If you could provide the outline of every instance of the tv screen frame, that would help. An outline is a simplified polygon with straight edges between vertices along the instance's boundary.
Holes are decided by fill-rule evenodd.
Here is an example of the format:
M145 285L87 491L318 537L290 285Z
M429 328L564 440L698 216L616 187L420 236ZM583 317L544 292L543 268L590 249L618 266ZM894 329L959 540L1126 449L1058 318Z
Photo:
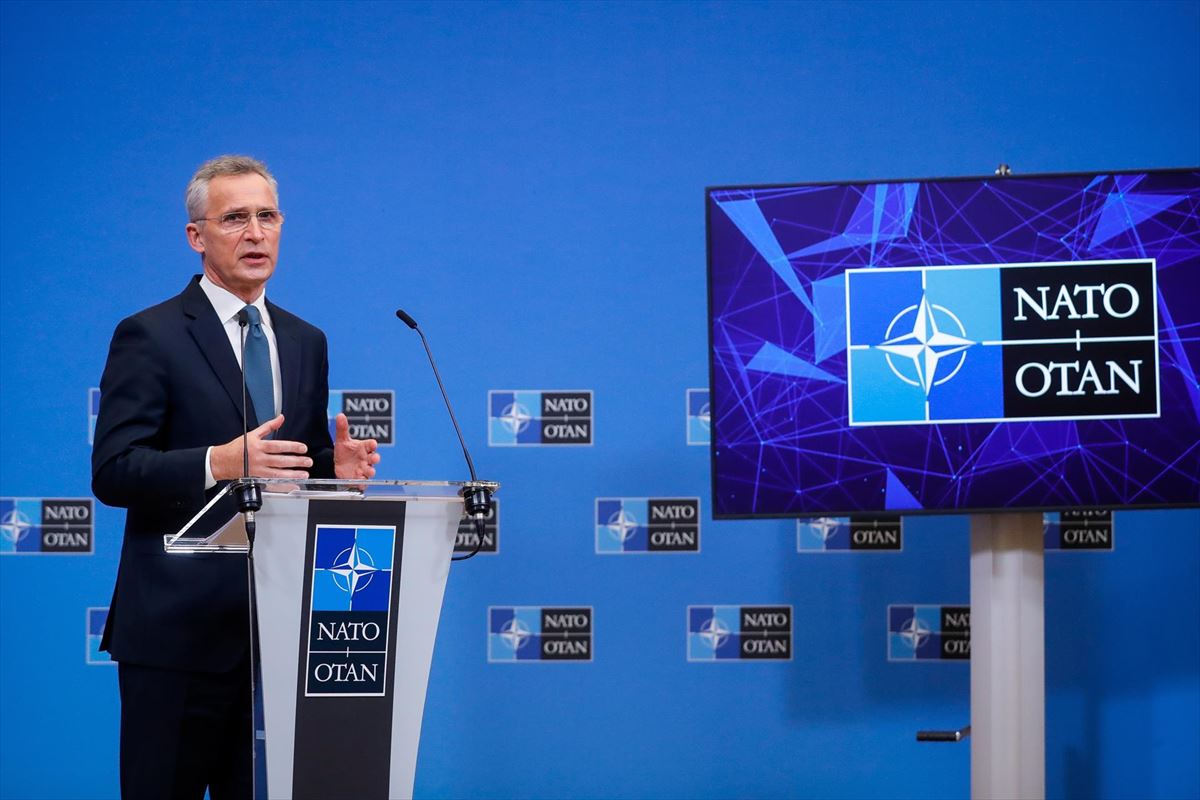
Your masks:
M1164 294L1189 288L1200 310L1200 167L713 186L705 188L712 515L717 519L1051 511L1078 508L1184 508L1200 506L1200 476L1158 482L1182 496L1139 496L1136 488L1105 490L1014 491L1015 502L969 502L999 494L982 488L988 474L1043 480L1055 456L1069 464L1072 449L1111 448L1099 425L1134 425L1134 446L1150 431L1135 426L1148 413L1144 404L1128 413L1110 413L1127 396L1096 399L1103 413L1041 421L1028 411L1041 400L995 398L997 381L979 381L978 375L1012 377L1003 360L1053 347L1078 352L1106 339L1085 326L1116 325L1119 341L1103 345L1110 354L1126 347L1139 357L1086 376L1090 387L1123 390L1146 376L1129 372L1132 361L1144 362L1149 326L1153 325L1155 394L1169 386L1168 401L1180 405L1179 383L1189 373L1160 362L1168 345L1194 379L1200 368L1200 311L1176 306L1180 320L1159 317ZM955 474L963 464L947 453L944 475L913 480L913 466L882 457L839 479L840 464L861 459L861 438L879 438L881 453L902 448L897 434L878 434L889 426L902 433L923 426L927 443L968 438L974 465L986 462L978 477ZM996 336L1004 314L986 313L998 330L972 339L943 304L924 303L926 282L965 301L978 296L1009 313L1016 302L1027 319ZM854 311L919 291L923 304L911 300L874 345L859 344ZM983 444L988 428L1047 434L1046 452L1025 454L1024 466L1007 463L999 446ZM1059 275L1065 268L1086 275L1076 309L1060 305L1060 321L1034 276ZM960 384L986 388L976 397L964 389L953 400L938 358L922 376L922 354L939 348L962 369L968 348L976 377ZM867 391L883 368L925 393L924 421L910 394L896 393L904 412L891 421L892 407ZM1164 245L1150 253L1127 248L1143 226L1156 231L1175 223L1188 252L1183 256ZM945 211L971 214L970 202L994 211L1004 235L970 234L972 219L956 225L932 217ZM1200 473L1200 407L1192 390L1195 418L1184 433L1196 437L1181 459ZM1026 390L1040 390L1042 380L1067 382L1061 359L1055 369L1025 369ZM801 432L797 418L780 416L807 404L822 410L810 432ZM763 385L778 384L771 403L760 408L747 375L753 370ZM853 393L874 416L866 425L849 425L848 410ZM755 331L754 302L762 306L781 341ZM1181 409L1155 409L1160 437ZM1062 399L1067 414L1087 414L1091 400ZM831 401L841 380L847 409L838 421ZM1158 301L1130 309L1145 292L1146 263L1151 263L1149 291ZM936 349L927 330L915 341L920 316L942 337ZM1095 281L1115 288L1114 274L1135 276L1102 297ZM967 421L930 412L934 404L950 413L967 409ZM797 320L811 328L795 337L785 323ZM836 444L855 445L844 460L832 455ZM1025 230L1006 227L1005 213L1025 223ZM903 272L920 273L920 286L897 277ZM814 472L831 477L815 491ZM1025 329L1036 323L1040 339L1030 339ZM798 210L812 207L814 216L797 220ZM760 419L767 432L746 433ZM778 402L786 390L802 400ZM1168 268L1173 270L1164 286L1156 285ZM842 481L863 487L834 490ZM994 415L975 416L977 404ZM1142 269L1113 266L1138 261ZM834 310L841 291L841 319ZM851 384L852 371L866 377ZM1182 197L1172 184L1187 185ZM1041 195L1041 208L1028 199Z

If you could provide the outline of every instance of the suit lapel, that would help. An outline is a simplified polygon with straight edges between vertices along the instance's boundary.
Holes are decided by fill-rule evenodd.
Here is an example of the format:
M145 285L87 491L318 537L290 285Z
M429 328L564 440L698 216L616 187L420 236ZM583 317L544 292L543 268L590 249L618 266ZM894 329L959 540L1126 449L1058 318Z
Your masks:
M293 415L300 384L301 350L298 337L290 315L268 300L267 305L271 318L271 324L275 335L281 374L282 400L281 412L290 420Z
M188 331L228 395L239 417L242 415L241 382L241 372L224 328L210 302L199 285L198 275L182 293L182 304L185 315L189 318Z

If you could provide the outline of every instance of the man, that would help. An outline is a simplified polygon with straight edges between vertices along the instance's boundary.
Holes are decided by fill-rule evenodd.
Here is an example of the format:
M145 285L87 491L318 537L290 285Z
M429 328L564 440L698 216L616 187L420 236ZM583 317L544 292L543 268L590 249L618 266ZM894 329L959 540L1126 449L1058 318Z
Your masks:
M207 786L214 800L252 795L249 626L246 560L242 557L217 554L167 555L161 537L180 529L226 481L242 476L244 440L251 474L260 477L369 479L380 459L375 441L350 439L346 417L338 414L334 441L327 428L327 345L322 332L265 299L265 286L275 269L282 224L276 182L263 163L243 156L223 156L200 166L186 189L188 243L200 256L203 271L179 295L121 321L115 331L103 377L92 462L94 495L105 504L129 508L119 570L102 645L117 660L121 703L121 785L124 798L202 798ZM240 317L244 311L250 322L246 331L249 436L243 437Z

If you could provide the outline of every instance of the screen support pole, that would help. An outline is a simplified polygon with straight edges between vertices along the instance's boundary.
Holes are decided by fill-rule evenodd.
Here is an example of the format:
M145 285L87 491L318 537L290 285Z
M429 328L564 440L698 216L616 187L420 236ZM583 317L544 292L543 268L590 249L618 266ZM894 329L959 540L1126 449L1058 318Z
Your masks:
M1044 558L1042 513L999 513L971 515L971 793L973 800L1033 800L1045 797Z

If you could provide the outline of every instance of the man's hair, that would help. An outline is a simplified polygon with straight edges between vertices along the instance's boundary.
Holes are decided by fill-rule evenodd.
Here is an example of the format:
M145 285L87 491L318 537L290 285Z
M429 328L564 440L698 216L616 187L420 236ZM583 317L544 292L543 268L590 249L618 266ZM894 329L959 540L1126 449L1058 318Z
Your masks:
M201 165L188 183L185 194L185 203L189 221L195 221L203 218L206 212L209 184L213 178L227 175L258 174L267 181L278 205L278 188L276 180L264 163L252 157L241 155L223 155L212 159Z

